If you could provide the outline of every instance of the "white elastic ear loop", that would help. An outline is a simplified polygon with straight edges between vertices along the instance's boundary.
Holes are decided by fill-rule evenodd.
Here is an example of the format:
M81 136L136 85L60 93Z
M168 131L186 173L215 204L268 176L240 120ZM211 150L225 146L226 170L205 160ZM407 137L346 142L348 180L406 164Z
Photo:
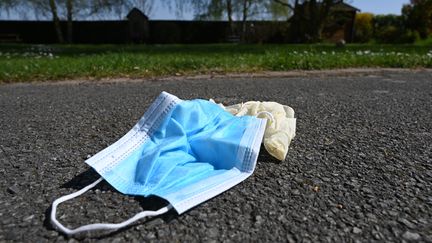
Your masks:
M57 206L61 203L74 198L81 195L98 184L100 182L104 179L100 177L98 180L78 191L68 195L63 196L55 200L52 205L52 209L50 218L53 225L59 230L68 235L70 235L86 231L99 230L117 230L133 223L145 217L161 215L169 211L173 207L170 205L166 206L156 211L144 211L137 214L131 218L127 220L120 223L98 223L81 226L74 229L70 229L61 224L56 218L56 214Z
M276 121L272 113L271 113L267 111L260 111L262 112L258 112L256 116L257 117L261 114L265 114L269 116L271 121L272 121L272 124L275 124Z

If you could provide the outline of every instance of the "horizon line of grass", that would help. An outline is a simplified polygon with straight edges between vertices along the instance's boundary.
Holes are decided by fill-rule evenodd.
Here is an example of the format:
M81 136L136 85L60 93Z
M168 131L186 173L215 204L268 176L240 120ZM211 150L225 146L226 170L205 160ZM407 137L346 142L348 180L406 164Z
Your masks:
M333 45L247 45L225 44L210 44L208 45L152 45L74 45L70 46L50 45L6 45L0 46L0 82L4 83L57 80L78 79L126 78L148 78L162 76L226 73L273 71L306 70L337 69L346 68L369 68L373 67L388 68L432 68L432 48L428 46L402 45L348 45L343 48L337 48Z

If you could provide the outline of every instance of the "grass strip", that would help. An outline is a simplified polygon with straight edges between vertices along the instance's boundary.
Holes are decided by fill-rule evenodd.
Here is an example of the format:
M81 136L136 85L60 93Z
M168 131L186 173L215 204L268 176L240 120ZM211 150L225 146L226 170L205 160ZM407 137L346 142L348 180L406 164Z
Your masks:
M51 45L0 45L0 82L6 83L50 80L115 78L116 77L140 78L170 75L182 75L214 73L251 72L270 71L309 70L349 68L383 67L388 68L432 68L432 46L425 45L348 45L343 48L338 48L333 45L252 45L220 44L210 45L73 45L69 46Z

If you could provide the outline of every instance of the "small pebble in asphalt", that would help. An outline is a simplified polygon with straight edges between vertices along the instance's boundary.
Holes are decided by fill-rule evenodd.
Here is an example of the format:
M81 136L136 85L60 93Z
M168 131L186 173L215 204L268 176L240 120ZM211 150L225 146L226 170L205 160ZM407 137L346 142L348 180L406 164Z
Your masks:
M361 229L357 227L353 227L352 233L353 231L354 234L358 234L362 232L362 230Z
M407 240L411 240L413 241L418 240L420 239L420 235L418 233L414 233L409 231L406 231L402 236L403 238Z
M7 191L11 194L18 194L19 192L19 190L17 186L15 185L8 187Z

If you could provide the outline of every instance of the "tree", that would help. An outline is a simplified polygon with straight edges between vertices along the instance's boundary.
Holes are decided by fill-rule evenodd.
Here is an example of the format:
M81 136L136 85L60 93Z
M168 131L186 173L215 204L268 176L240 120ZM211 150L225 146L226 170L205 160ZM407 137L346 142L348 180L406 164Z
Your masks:
M68 43L72 43L73 41L73 13L74 5L73 0L66 0L67 18L67 37Z
M58 14L57 5L55 1L56 0L49 0L49 4L52 15L52 17L55 27L59 43L64 43L64 40L59 18Z
M9 19L11 13L15 16L20 16L21 19L26 20L30 18L32 13L29 10L28 5L28 1L24 0L0 0L0 18L4 17L1 15L5 14Z
M95 0L91 1L83 0L32 0L24 1L18 5L15 1L9 0L0 0L0 7L2 3L7 1L14 2L13 8L15 8L19 5L25 5L28 9L32 9L35 13L35 15L42 15L51 18L53 21L59 43L65 43L64 34L61 25L61 20L66 20L66 39L68 43L73 43L73 21L78 18L85 18L85 19L101 14L107 16L112 16L112 14L117 14L121 19L132 7L136 7L147 14L151 11L153 4L153 0Z
M59 4L64 8L66 13L67 29L67 42L69 43L73 43L73 23L75 16L76 16L82 13L89 14L91 15L90 9L96 10L96 11L105 6L109 3L109 1L103 0L92 1L78 0L58 0ZM98 6L101 8L96 8L96 6Z
M287 4L290 0L281 0L277 2L275 1L267 1L265 8L266 12L265 15L267 15L270 19L275 20L288 20L292 15L292 9L287 7L283 4ZM283 6L280 5L282 4Z
M193 9L196 19L221 19L226 16L230 24L231 33L234 33L233 16L237 16L237 19L241 21L241 36L244 41L247 30L247 21L254 16L263 16L267 15L276 16L285 16L286 19L291 16L289 20L291 24L290 35L296 42L315 42L320 40L322 31L328 18L332 7L337 4L343 2L343 0L185 0L179 1L165 0L164 2L171 7L174 2L176 11L181 14L187 9Z
M72 38L73 32L72 33L73 10L74 4L73 0L65 0L61 1L51 0L30 0L25 4L29 5L27 7L34 9L35 12L39 12L43 15L47 16L51 15L51 18L53 21L57 37L59 43L64 43L65 41L63 33L61 26L61 13L63 12L61 6L66 5L67 25L67 39L70 44L72 42Z
M247 21L253 16L257 16L263 13L267 12L268 4L269 0L187 0L177 1L165 0L164 3L171 9L175 9L178 16L180 16L187 10L192 9L195 19L204 20L221 20L225 19L229 21L230 35L240 35L244 41L247 31ZM239 33L236 33L234 20L239 20L241 24Z
M356 13L355 24L355 33L354 37L356 42L364 43L369 41L372 37L373 33L373 21L374 17L373 14L369 13L358 13L357 15Z
M151 13L153 6L154 0L95 0L91 1L83 0L62 0L62 2L66 7L68 42L71 43L73 42L73 24L74 16L91 16L95 15L99 13L104 13L109 15L113 13L113 12L118 15L120 19L133 8L135 7L139 9L144 13L148 15Z
M1 18L1 14L5 12L5 13L9 13L8 12L14 5L15 3L16 5L16 1L10 0L0 0L0 16Z
M10 9L21 16L23 16L31 11L38 20L42 16L43 19L52 19L59 44L65 42L65 32L67 43L73 43L73 20L80 18L89 19L99 15L99 17L104 17L116 15L121 19L135 6L148 15L152 10L154 0L94 0L90 1L84 0L0 0L0 13L8 12ZM66 19L66 33L62 28L61 21Z
M253 6L254 2L253 0L242 0L242 26L241 37L243 42L247 41L246 40L247 26L246 21L247 21L250 14L250 10Z
M290 20L289 20L291 24L290 33L292 39L293 37L295 42L317 42L321 40L322 31L327 20L332 7L335 5L343 2L343 0L292 0L288 1L278 0L271 0L283 6L288 8L293 11L293 15Z
M432 0L411 0L410 3L403 6L402 12L407 28L413 31L417 31L422 39L427 38L432 31Z
M230 34L233 35L234 33L234 29L233 16L232 18L233 12L233 7L232 0L226 0L226 7L228 20L230 28Z

